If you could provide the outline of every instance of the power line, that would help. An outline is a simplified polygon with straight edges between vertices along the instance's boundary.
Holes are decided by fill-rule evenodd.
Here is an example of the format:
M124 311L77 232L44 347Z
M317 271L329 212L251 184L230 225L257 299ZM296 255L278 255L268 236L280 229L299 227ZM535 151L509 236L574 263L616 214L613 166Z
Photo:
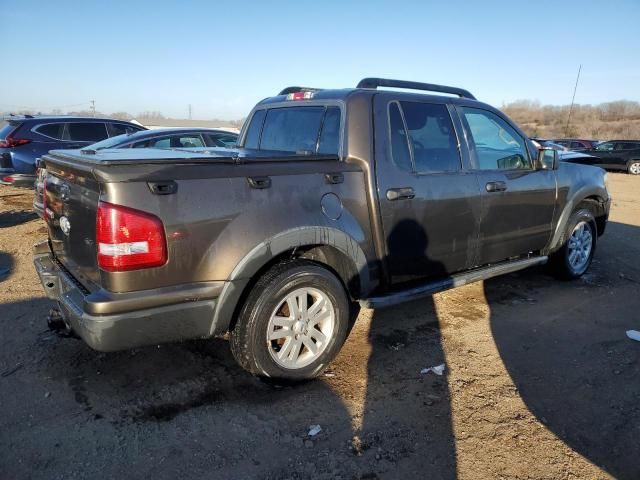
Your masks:
M581 68L581 64L580 64L574 88L573 95L568 116L567 123L565 130L565 136L569 136L568 135L569 126L573 108L578 84L580 76Z

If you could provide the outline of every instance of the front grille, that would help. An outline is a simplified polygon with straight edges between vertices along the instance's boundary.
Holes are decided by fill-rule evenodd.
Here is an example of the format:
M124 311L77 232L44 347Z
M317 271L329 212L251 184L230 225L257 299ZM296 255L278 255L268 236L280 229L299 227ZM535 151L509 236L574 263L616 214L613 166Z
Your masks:
M13 168L11 157L10 153L2 153L0 156L0 168Z

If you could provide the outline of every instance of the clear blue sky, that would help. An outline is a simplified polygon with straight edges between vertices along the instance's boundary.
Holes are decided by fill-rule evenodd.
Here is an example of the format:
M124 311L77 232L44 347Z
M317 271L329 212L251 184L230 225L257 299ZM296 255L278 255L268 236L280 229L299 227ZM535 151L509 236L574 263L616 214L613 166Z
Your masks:
M640 0L592 1L388 1L359 2L324 0L287 2L251 1L129 1L0 0L0 57L2 61L0 88L0 111L22 106L40 109L79 104L75 109L88 108L88 101L95 98L97 109L105 113L159 111L167 116L186 117L188 104L193 104L193 117L235 119L246 115L255 102L291 84L324 87L350 87L364 76L379 76L453 85L467 88L480 99L498 106L522 98L553 104L569 104L579 63L583 65L576 99L577 103L597 103L621 99L640 101Z

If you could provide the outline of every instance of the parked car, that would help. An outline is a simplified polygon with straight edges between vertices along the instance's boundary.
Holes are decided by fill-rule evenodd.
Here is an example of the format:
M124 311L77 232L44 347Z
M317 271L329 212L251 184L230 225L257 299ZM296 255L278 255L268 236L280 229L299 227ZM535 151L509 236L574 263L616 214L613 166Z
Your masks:
M230 332L230 347L238 363L253 374L272 378L303 379L319 376L340 350L359 306L378 308L428 296L435 292L548 262L562 278L579 278L591 264L598 237L604 232L610 205L603 169L558 162L556 150L537 150L523 132L499 110L476 100L468 91L455 87L371 78L362 80L355 89L319 90L292 87L260 102L249 115L236 149L164 150L156 149L56 150L42 157L46 167L43 190L49 238L34 247L34 263L47 295L58 302L60 314L51 316L51 326L75 333L94 349L108 351L193 338L206 338ZM447 93L458 96L426 95L424 91ZM415 93L378 87L413 89Z
M571 162L597 166L609 170L625 171L634 175L640 175L640 141L618 140L613 140L600 143L594 149L586 150L580 152L584 156L570 159Z
M62 116L39 116L23 115L5 117L7 124L0 128L0 184L7 184L32 187L36 176L36 159L50 150L62 148L81 148L101 140L126 133L144 130L144 127L128 122L105 118Z
M219 129L201 128L163 128L134 132L113 137L86 147L93 150L100 150L110 148L189 148L212 147L222 147L226 148L235 146L239 134Z
M96 151L111 148L186 148L219 147L229 148L235 145L238 138L238 134L224 130L204 128L166 128L162 129L145 130L124 134L109 138L84 148ZM33 208L39 217L44 218L43 199L42 195L44 186L43 179L46 172L44 168L37 168ZM36 164L40 163L38 158Z
M576 139L568 139L565 138L561 139L550 139L551 142L564 146L571 150L575 151L579 151L594 148L599 142L598 140Z
M550 148L555 150L559 152L569 151L569 148L559 144L553 142L548 140L537 138L531 138L537 148Z

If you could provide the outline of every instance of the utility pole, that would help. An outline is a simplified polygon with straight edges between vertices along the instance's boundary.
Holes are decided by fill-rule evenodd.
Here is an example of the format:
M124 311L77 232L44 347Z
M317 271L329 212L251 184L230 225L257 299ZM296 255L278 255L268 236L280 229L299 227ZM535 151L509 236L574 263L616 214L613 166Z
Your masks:
M192 106L190 103L188 106L188 119L191 120L192 118Z
M95 100L91 100L91 107L90 107L92 112L92 116L95 117L96 113L95 104Z
M576 93L580 75L581 69L581 65L580 63L574 90L572 100L570 107L569 113L565 130L565 136L568 136L570 121L574 104L575 98Z

